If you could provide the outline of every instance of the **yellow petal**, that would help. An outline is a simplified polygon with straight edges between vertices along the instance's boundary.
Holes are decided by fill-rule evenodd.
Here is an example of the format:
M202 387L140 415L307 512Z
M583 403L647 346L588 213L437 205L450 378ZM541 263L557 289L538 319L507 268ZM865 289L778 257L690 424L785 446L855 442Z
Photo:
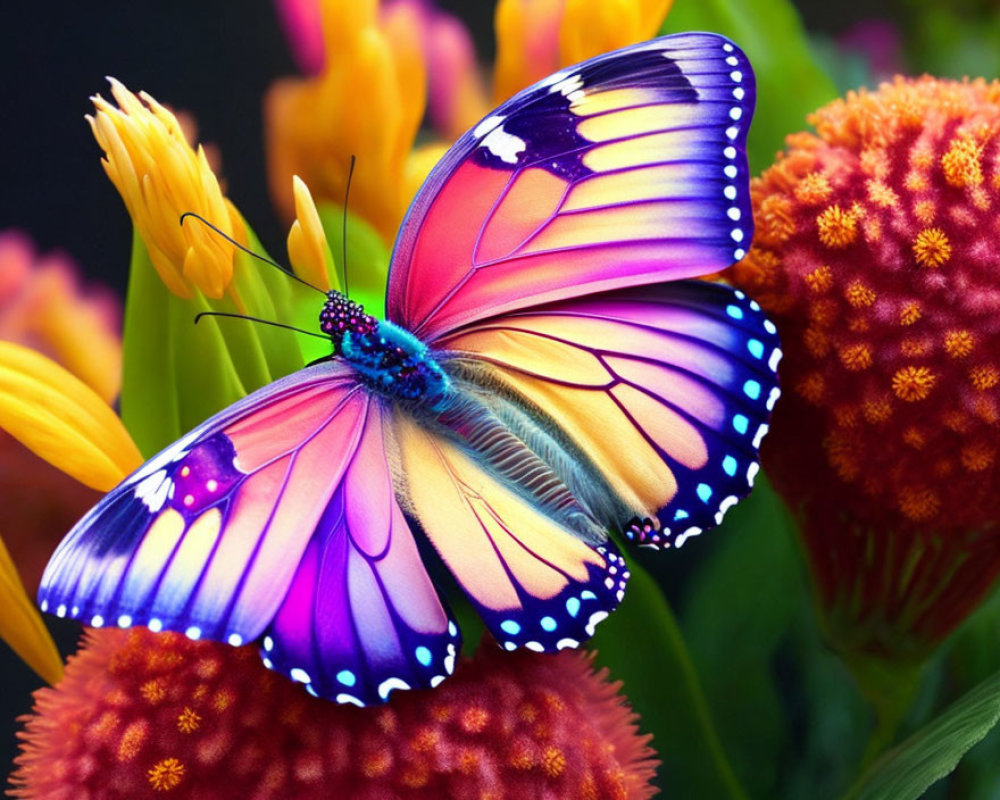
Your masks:
M293 190L296 213L296 219L292 226L287 239L287 246L290 262L297 275L323 291L328 291L332 288L331 275L336 283L336 276L332 254L315 205L306 183L296 175L293 178Z
M554 72L558 67L558 36L563 4L563 0L499 0L495 9L494 22L497 45L497 52L494 67L494 100L498 103L507 99L520 90Z
M656 36L673 0L499 0L495 13L497 52L494 74L494 100L500 102L559 68Z
M576 63L603 53L654 37L661 26L671 4L671 0L566 0L559 31L560 67Z
M407 160L404 175L404 182L409 196L413 198L431 170L444 155L449 147L448 143L435 141L416 147L410 154Z
M55 645L40 615L27 595L13 562L1 538L0 540L0 636L33 670L50 684L54 684L62 677L63 666Z
M96 113L88 119L95 138L106 154L101 164L118 190L162 280L172 292L182 297L191 297L192 285L209 297L220 299L232 279L234 250L230 243L193 219L180 224L182 213L196 213L231 237L234 233L224 196L202 148L193 149L185 138L181 125L173 114L145 92L136 96L118 81L111 79L112 91L117 107L99 96L92 98Z
M89 487L107 492L143 462L139 451L121 422L110 407L89 387L62 367L33 350L10 342L0 342L0 426L42 458Z

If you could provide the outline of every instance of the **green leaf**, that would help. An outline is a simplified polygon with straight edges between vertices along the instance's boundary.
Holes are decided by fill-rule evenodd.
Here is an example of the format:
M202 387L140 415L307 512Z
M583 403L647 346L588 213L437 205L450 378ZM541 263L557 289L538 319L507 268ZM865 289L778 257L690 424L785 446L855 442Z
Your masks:
M748 140L748 152L751 172L757 174L773 162L776 152L783 148L785 135L807 128L806 115L834 98L837 94L833 83L821 69L814 57L800 19L792 3L787 0L675 0L666 20L663 32L695 31L699 30L719 32L733 39L748 55L757 79L757 105Z
M196 291L191 298L181 298L168 291L155 271L141 238L135 233L125 315L123 385L121 403L123 420L144 454L149 457L207 418L253 391L304 366L303 337L290 331L239 319L204 318L195 325L196 315L206 311L248 315L318 331L317 319L323 298L280 271L241 251L235 254L233 278L225 296L218 300L208 299ZM252 231L248 231L251 250L267 257ZM329 345L315 339L324 347L321 355L329 355Z
M653 744L662 761L661 782L674 797L746 798L728 764L714 729L703 693L672 610L654 581L643 568L630 559L629 568L632 574L624 600L618 609L598 627L591 644L597 651L597 664L609 667L612 677L623 681L628 699L641 718L641 729L654 735Z
M121 394L121 414L123 421L142 453L148 457L182 434L178 409L173 366L173 342L169 335L169 316L170 294L153 267L140 236L134 232L131 260L129 284L125 307L123 330L123 382Z
M347 241L346 265L347 269L347 283L344 278L343 232L345 224L342 206L326 203L322 203L317 209L337 267L341 287L347 286L351 298L363 305L368 313L380 317L384 316L385 297L390 253L379 234L361 217L348 213L346 221Z
M920 797L928 787L954 770L959 761L966 752L986 736L1000 718L1000 671L985 680L957 701L942 714L899 745L889 750L873 764L846 796L844 800L909 800Z
M681 624L726 749L735 770L753 795L774 796L782 777L781 755L791 732L773 667L779 652L791 635L799 609L813 603L802 579L799 557L794 540L794 527L784 505L761 475L751 495L730 512L721 526L685 546L711 549L711 555L691 581L692 590Z

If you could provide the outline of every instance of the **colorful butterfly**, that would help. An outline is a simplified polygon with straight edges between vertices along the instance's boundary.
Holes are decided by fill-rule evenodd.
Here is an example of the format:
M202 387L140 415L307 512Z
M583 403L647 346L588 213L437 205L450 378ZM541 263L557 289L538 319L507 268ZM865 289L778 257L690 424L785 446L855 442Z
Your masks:
M500 644L548 652L579 645L620 602L629 573L607 530L617 531L640 544L672 548L715 524L752 486L767 416L778 395L775 372L780 353L774 327L743 294L721 285L683 279L716 271L743 257L752 229L744 144L755 97L752 72L744 55L728 40L714 34L683 34L639 44L560 71L506 102L458 141L432 172L409 210L392 255L385 322L331 291L319 319L333 346L333 356L259 390L212 418L147 462L88 513L60 544L44 575L39 594L42 609L100 625L142 626L237 644L258 640L264 662L319 696L360 705L384 701L394 689L437 686L453 670L460 634L422 560L417 537L442 559Z

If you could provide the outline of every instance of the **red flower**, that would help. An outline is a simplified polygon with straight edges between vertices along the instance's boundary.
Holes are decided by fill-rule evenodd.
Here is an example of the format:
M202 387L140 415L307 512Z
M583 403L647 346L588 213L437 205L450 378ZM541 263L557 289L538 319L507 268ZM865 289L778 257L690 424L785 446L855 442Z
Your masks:
M1000 261L1000 83L897 79L874 92L852 93L818 111L811 119L818 132L789 136L789 150L751 186L758 231L750 255L729 274L768 310L781 331L786 354L781 375L788 390L774 413L772 432L764 446L764 462L779 489L802 516L806 543L825 609L837 632L861 649L878 652L920 652L947 634L978 602L1000 569L1000 468Z
M82 651L69 662L63 682L36 693L35 714L26 718L23 750L12 778L14 798L155 798L173 791L186 798L381 798L578 798L582 800L648 798L655 792L649 785L657 763L647 737L637 733L636 719L604 672L595 673L588 657L570 650L551 657L527 652L507 654L487 643L436 691L396 693L384 707L359 709L309 697L300 687L264 669L252 646L240 648L142 629L122 630L89 631Z

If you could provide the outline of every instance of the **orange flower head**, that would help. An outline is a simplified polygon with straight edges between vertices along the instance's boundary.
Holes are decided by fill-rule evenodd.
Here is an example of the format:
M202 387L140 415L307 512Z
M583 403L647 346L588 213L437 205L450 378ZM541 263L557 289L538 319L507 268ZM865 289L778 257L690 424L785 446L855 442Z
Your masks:
M14 797L54 800L96 796L113 786L117 797L176 796L283 798L384 797L476 799L486 797L574 797L614 800L649 797L656 763L646 737L636 733L636 719L604 672L595 672L587 656L570 650L551 657L528 652L507 654L489 643L434 692L397 692L385 706L361 709L312 698L296 685L266 670L252 646L240 648L168 634L108 629L88 632L82 651L68 663L65 679L57 687L36 692L35 708L21 735L23 750L11 780Z
M746 259L731 269L728 277L759 300L780 329L786 347L781 376L791 391L778 405L764 457L777 486L803 515L810 545L828 602L847 598L860 607L875 596L880 578L894 564L904 584L880 615L936 641L965 615L1000 569L1000 545L984 543L1000 518L1000 470L984 468L1000 451L1000 304L996 255L1000 241L1000 82L899 78L873 92L861 90L818 110L811 118L817 132L794 134L776 164L751 183L758 237ZM972 549L992 546L990 557L969 558ZM870 570L854 590L842 583ZM858 537L851 560L844 553L852 536ZM949 607L949 585L959 606ZM816 431L809 443L802 442L806 431ZM929 599L944 584L944 595Z

